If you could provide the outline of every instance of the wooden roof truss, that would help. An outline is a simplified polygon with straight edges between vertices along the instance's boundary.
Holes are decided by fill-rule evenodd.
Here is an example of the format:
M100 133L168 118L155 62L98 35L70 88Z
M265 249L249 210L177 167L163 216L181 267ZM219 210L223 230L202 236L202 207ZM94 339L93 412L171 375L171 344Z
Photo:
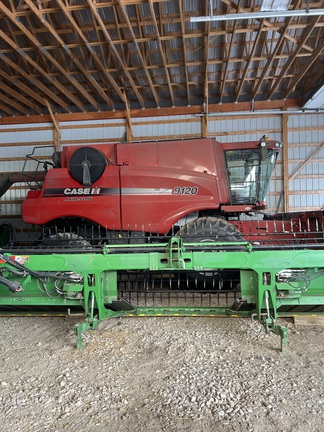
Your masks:
M0 117L46 115L50 106L54 114L112 112L123 110L131 115L132 110L175 108L181 115L181 108L193 105L207 107L213 104L277 101L285 99L301 100L315 92L324 82L324 20L322 15L220 22L190 23L190 17L260 11L261 0L216 0L210 1L186 0L5 0L0 3ZM323 8L323 1L307 0L291 0L290 9Z

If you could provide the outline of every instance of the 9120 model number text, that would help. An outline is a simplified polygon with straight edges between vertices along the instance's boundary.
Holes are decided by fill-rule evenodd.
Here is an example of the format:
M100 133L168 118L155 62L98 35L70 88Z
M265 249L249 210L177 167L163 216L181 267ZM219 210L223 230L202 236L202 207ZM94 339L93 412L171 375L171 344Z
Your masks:
M180 187L178 186L174 188L173 194L176 195L194 195L198 193L198 187L194 186L194 187L185 186L187 187Z

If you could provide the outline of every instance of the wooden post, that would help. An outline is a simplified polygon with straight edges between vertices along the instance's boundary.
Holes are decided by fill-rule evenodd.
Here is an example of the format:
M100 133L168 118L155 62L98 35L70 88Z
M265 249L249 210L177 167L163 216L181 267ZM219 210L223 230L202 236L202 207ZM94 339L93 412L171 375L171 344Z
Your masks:
M282 130L283 152L283 194L284 198L283 202L284 212L289 212L289 176L288 165L289 161L288 154L289 147L288 138L288 122L289 118L288 114L283 114L282 117Z
M208 97L207 95L206 101L203 105L203 114L204 114L201 118L202 138L207 138L208 136L208 115L209 111L208 106Z
M54 129L54 136L53 140L56 151L59 151L60 149L60 127L58 121L57 121L50 105L48 101L46 100L45 100L47 107L53 123Z
M131 115L130 110L129 103L130 102L126 101L126 141L127 143L131 143L133 138L132 132Z
M206 138L208 135L208 118L207 113L206 115L201 117L202 125L202 138Z

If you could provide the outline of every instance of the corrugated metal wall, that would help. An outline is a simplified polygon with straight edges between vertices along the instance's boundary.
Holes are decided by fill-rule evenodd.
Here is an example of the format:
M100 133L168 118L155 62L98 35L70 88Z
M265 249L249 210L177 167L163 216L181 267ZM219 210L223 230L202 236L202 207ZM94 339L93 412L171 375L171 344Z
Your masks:
M312 209L318 209L324 206L324 146L324 114L319 113L299 115L288 114L288 142L283 143L288 146L288 176L293 177L289 182L289 211ZM42 156L44 160L53 153L54 137L53 125L49 123L24 125L0 126L0 169L1 173L36 169L35 161L30 161L26 164L25 156L32 153L35 146L39 147L36 151L37 156ZM209 117L205 126L208 136L213 137L223 142L257 140L265 133L270 139L283 140L283 115L246 116L225 116ZM199 116L183 116L144 118L131 118L131 131L134 141L174 139L201 137L204 129L203 122L207 120ZM126 123L124 119L104 120L60 123L60 146L78 144L88 144L125 141L126 131ZM28 188L25 184L15 184L1 199L1 220L15 218L15 224L20 224L19 218L21 202L25 196ZM283 211L283 192L284 188L282 155L281 155L272 180L268 200L268 212Z
M324 116L322 113L311 115L293 115L289 116L288 130L289 154L288 153L289 162L288 169L290 178L298 171L297 175L289 182L289 205L291 209L298 208L317 208L324 207ZM309 162L299 171L300 167L307 161Z

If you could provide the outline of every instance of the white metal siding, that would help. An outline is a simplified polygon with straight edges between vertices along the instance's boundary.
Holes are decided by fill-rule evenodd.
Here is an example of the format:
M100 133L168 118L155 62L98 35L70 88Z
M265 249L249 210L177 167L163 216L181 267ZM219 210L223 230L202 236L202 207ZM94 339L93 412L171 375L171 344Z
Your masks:
M289 201L290 211L313 208L324 208L324 147L312 158L314 154L324 143L324 113L317 114L297 115L290 115L288 125L289 135L288 133L289 143L289 174L290 178L309 158L309 162L303 169L299 171L298 175L289 182L289 190L290 194Z

